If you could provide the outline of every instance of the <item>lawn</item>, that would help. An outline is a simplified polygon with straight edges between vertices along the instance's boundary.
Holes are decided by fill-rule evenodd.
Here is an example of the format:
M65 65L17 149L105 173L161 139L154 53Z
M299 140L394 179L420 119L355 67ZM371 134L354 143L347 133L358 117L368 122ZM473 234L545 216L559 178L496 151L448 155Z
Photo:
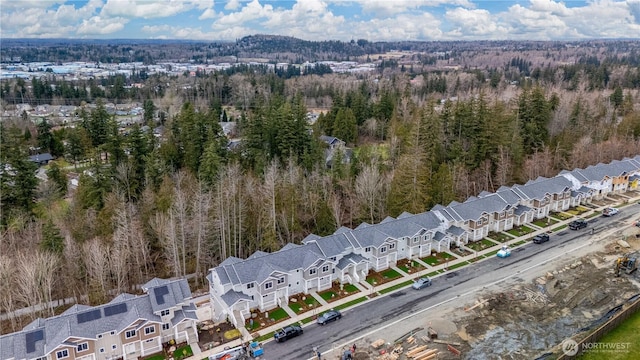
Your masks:
M380 294L385 294L408 286L412 284L413 282L414 281L410 280L401 283L379 291Z
M631 360L640 359L640 344L638 341L638 329L640 329L640 312L637 312L622 323L616 328L599 340L598 343L615 344L630 343L628 349L615 351L599 352L585 353L579 356L578 359L583 360Z
M344 291L348 292L346 293L351 293L358 292L359 290L355 285L351 284L344 284L343 287Z
M285 310L279 307L277 308L266 312L267 316L266 318L264 313L256 311L258 315L254 318L250 318L245 321L245 326L247 330L251 332L256 330L260 328L264 325L266 327L283 320L289 318L289 316Z
M337 297L337 295L334 291L330 290L326 291L324 291L318 294L326 301L330 301Z
M400 275L396 270L393 269L389 269L384 271L383 270L382 275L383 277L389 279L395 279L401 277L401 273Z
M530 233L534 231L534 230L526 226L522 225L522 226L517 227L507 231L508 233L517 237L519 237Z
M492 241L485 238L478 241L469 243L465 246L472 249L475 251L480 251L485 249L491 247L498 245L497 243ZM509 239L511 239L510 236Z
M558 212L554 212L550 215L561 220L567 220L571 218L575 215L578 215L570 213L570 210L566 210L568 211Z
M336 310L341 310L352 306L359 303L364 302L368 298L363 296L363 297L358 298L335 307Z
M164 360L166 359L164 355L165 354L159 353L161 354L158 354L151 356L147 358L144 359L146 360Z
M512 237L507 234L503 232L499 233L489 233L487 237L488 238L491 240L494 240L502 243L510 240L513 239Z
M262 342L269 339L273 338L275 331L261 336L255 339L254 340L258 342ZM312 320L311 318L308 319Z
M465 261L454 265L449 266L448 268L449 270L453 270L464 266L469 264L469 261Z
M533 224L538 226L542 228L552 225L558 222L559 221L554 219L547 217L546 218L533 221Z
M301 304L296 302L290 302L288 306L296 313L298 313L302 312L303 308Z
M415 260L411 261L406 260L408 259L404 259L399 261L398 262L398 268L399 268L406 273L418 272L419 271L424 269L425 267L421 264Z
M444 252L438 252L440 253L435 253L435 255L431 255L423 258L421 258L421 260L431 266L434 266L445 262L450 259L454 258L454 256L448 253Z
M316 306L318 303L318 302L313 296L309 295L304 300L304 302L308 305Z
M566 225L562 225L558 227L552 229L551 231L554 232L558 232L567 228L569 226L565 224Z
M485 258L492 257L496 255L499 250L494 250L496 251L492 251L484 255Z
M173 359L178 360L193 356L193 352L190 345L186 345L186 346L176 349L173 354Z

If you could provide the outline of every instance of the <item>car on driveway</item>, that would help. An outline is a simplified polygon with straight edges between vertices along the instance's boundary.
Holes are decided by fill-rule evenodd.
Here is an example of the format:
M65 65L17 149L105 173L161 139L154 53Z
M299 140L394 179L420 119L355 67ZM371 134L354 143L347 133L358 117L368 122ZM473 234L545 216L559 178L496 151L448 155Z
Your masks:
M578 219L573 221L568 225L569 229L574 230L578 230L584 228L586 228L588 224L586 220L582 219Z
M605 209L604 209L602 213L603 216L608 217L613 216L619 213L619 210L616 208L610 207Z
M295 325L291 325L285 327L280 330L276 331L274 334L274 339L278 342L283 342L294 337L298 336L303 334L303 329L299 326Z
M412 285L413 288L417 290L427 287L431 286L432 282L430 278L428 277L423 277L414 281L414 282Z
M326 312L319 316L317 320L317 324L322 325L324 325L330 322L335 321L341 319L342 315L341 314L338 310L333 310L333 309Z
M544 233L545 234L540 234L535 236L532 241L536 244L541 244L545 242L549 241L550 238L548 234Z

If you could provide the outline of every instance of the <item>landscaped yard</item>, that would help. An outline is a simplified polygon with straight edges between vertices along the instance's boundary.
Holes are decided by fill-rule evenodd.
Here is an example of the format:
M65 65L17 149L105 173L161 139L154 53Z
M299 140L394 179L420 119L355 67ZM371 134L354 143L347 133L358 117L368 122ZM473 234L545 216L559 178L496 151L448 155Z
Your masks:
M461 247L451 247L450 251L462 257L472 254L473 252Z
M153 355L149 357L145 358L145 360L165 360L166 358L163 353L158 354L154 355Z
M522 225L523 226L516 227L508 231L507 232L517 237L523 236L530 233L534 231L534 230L526 226Z
M342 285L342 290L340 283L334 282L331 288L324 291L318 293L325 301L330 302L340 299L340 298L348 296L355 292L359 291L358 288L353 285L349 284Z
M498 245L497 243L492 241L485 238L475 242L471 242L466 245L466 247L473 249L475 251L479 251ZM511 237L508 238L511 239Z
M454 258L454 256L448 253L444 252L440 252L438 253L432 253L432 255L422 258L420 259L424 262L431 266L435 266L443 263Z
M500 233L490 232L487 237L488 239L497 241L498 242L502 243L513 239L512 237L507 234L503 232Z
M251 317L245 321L245 326L247 330L251 332L259 330L261 328L269 326L289 318L289 316L284 309L279 307L274 309L267 312L263 313L258 310L253 310Z
M177 349L173 352L173 359L176 360L180 360L194 355L190 345L186 345Z
M391 281L402 276L396 271L392 269L388 269L381 272L377 272L370 270L368 276L367 274L366 280L370 285L375 286Z
M420 263L414 260L403 259L398 261L397 266L399 268L406 273L414 273L422 270L426 268Z
M309 311L315 308L319 305L318 301L311 295L298 294L289 297L289 302L288 306L297 314L303 313L304 312Z
M567 220L578 214L573 214L569 212L570 210L565 211L567 212L554 212L550 215L561 220Z
M546 218L533 221L533 224L543 228L554 224L558 222L558 221L549 217L546 217Z

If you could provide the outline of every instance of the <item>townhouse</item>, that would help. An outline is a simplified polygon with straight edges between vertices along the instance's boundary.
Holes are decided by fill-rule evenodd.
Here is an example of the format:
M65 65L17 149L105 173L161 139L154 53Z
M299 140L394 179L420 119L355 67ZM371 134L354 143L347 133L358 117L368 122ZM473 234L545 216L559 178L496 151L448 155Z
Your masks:
M429 211L419 214L403 213L396 218L389 217L377 224L362 223L354 229L340 227L334 234L323 237L312 234L305 238L300 245L288 244L275 253L257 252L247 259L229 258L210 271L208 276L214 321L228 320L241 327L253 309L268 310L287 304L291 295L329 289L335 281L343 284L363 282L370 270L379 271L392 267L401 259L414 259L449 250L451 246L462 246L471 241L478 241L492 232L502 232L546 217L553 212L558 212L605 197L609 194L620 193L636 188L640 179L640 155L633 158L627 158L571 171L563 171L553 178L540 177L523 185L503 186L494 193L484 192L461 203L455 201L447 205L437 205Z
M44 319L37 319L18 332L0 336L0 358L4 360L89 360L134 359L161 352L164 344L172 340L177 344L185 342L191 344L198 342L196 324L197 318L190 290L186 280L173 280L153 279L142 286L145 295L121 294L108 303L98 306L75 305L60 315Z

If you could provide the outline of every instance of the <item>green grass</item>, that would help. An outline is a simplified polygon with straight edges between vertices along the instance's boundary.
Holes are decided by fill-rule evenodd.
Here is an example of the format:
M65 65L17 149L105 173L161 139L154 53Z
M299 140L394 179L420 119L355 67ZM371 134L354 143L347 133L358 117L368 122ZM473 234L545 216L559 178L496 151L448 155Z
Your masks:
M484 255L485 258L495 256L499 250L496 250L492 251Z
M399 266L397 267L399 268L406 273L409 273L409 269L415 269L419 270L424 268L424 266L416 261L414 260L415 261L411 261L411 266L408 266L408 263L407 265Z
M488 235L488 239L489 238L496 241L501 243L513 239L513 237L512 237L507 234L503 232L499 233L491 233Z
M588 352L583 354L578 357L579 360L631 360L640 359L640 344L638 341L638 332L640 329L640 312L637 312L622 323L597 342L602 343L631 343L625 351L610 351Z
M290 302L288 306L296 313L300 313L302 310L302 305L296 302Z
M525 240L523 240L519 241L512 245L515 247L515 246L519 246L524 244L528 242L527 241L531 240L529 239Z
M453 270L464 266L469 264L469 261L465 261L454 265L449 266L448 268L449 270Z
M389 269L384 271L380 274L385 278L390 279L394 279L399 277L401 276L396 270L392 269Z
M164 355L165 354L160 353L149 357L144 360L164 360L166 359Z
M421 258L421 260L431 266L434 266L438 264L438 260L436 257L431 255L432 256L426 256L428 257Z
M319 293L319 295L326 301L328 301L336 297L337 295L334 291L330 290Z
M277 309L269 311L269 318L274 320L277 321L284 319L289 318L289 316L285 310L281 308L277 308Z
M547 218L535 220L533 223L533 224L538 226L542 228L552 225L558 222L557 220L547 217Z
M269 339L273 338L275 331L274 331L267 334L261 336L255 339L254 341L261 342L265 341Z
M454 258L454 256L446 252L441 252L443 253L439 253L440 257L441 257L445 259L450 259Z
M385 294L408 286L412 284L413 282L412 280L408 280L399 284L389 287L379 291L380 294Z
M193 352L190 345L186 345L186 346L176 349L173 354L173 358L176 360L180 360L189 357L193 356Z
M518 237L528 234L534 231L534 230L526 226L523 225L518 227L507 231L508 233Z
M554 232L558 232L567 228L569 226L565 224L566 225L562 225L558 227L552 229L551 231Z
M318 305L318 301L311 295L308 296L307 295L304 301L307 305L311 305L316 306L317 303Z
M466 247L473 249L475 251L480 251L485 249L491 247L498 245L497 243L492 241L485 238L479 241L467 244Z
M343 288L347 293L351 293L358 292L359 290L355 285L351 284L344 284Z
M367 300L367 297L363 296L363 297L358 298L342 304L335 307L334 309L339 310L341 310L352 306L359 303L363 302Z
M567 220L574 216L575 215L568 212L571 210L565 210L567 211L559 212L555 212L550 215L557 218L558 218L562 220Z
M314 316L303 319L300 321L302 324L306 324L311 322L314 321L314 317L312 317Z
M428 277L432 277L440 273L440 271L435 271L427 274Z

